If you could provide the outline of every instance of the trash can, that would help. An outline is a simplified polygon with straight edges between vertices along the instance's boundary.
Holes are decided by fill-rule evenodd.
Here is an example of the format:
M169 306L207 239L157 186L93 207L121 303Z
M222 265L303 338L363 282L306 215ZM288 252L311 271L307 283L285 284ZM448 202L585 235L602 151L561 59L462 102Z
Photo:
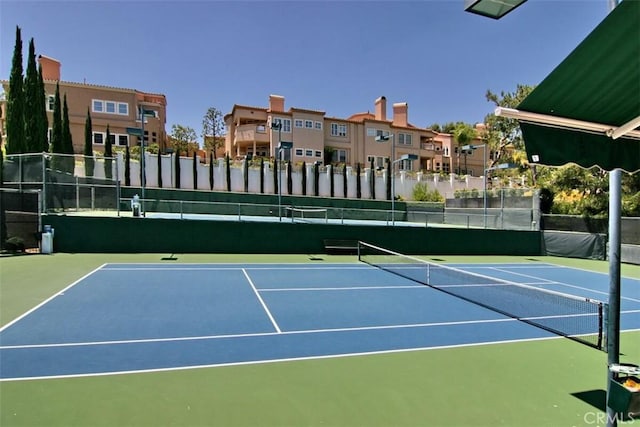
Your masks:
M49 225L44 225L43 230L41 241L41 253L46 254L51 254L53 251L53 247L54 229Z
M136 193L131 201L132 214L135 218L140 216L140 209L141 205L140 204L139 197Z
M607 405L616 412L622 414L624 419L634 418L640 416L640 377L640 368L636 365L624 364L611 365L610 369L615 375L611 381Z

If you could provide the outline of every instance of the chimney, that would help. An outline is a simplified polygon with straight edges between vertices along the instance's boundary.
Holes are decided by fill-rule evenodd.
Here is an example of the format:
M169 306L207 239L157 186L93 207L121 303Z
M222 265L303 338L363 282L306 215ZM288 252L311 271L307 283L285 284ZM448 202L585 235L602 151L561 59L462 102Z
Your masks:
M393 126L408 127L408 105L405 101L404 103L393 103Z
M269 110L272 112L284 112L284 106L285 100L283 96L277 95L270 95L269 98Z
M375 100L375 119L377 120L386 121L386 108L387 110L386 102L386 97L382 96Z
M38 58L39 62L42 67L42 74L43 80L47 80L60 81L60 72L61 64L58 60L41 55L39 55Z

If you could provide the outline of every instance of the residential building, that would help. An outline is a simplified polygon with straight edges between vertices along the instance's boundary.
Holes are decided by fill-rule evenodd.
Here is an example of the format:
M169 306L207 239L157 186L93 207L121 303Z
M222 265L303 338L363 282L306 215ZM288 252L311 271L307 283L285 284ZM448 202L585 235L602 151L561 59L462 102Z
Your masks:
M167 147L167 138L165 129L166 117L166 99L164 95L144 92L136 90L91 84L65 81L61 80L61 64L58 60L39 54L38 60L42 68L46 100L46 108L51 132L56 85L59 84L61 103L67 97L70 128L75 153L82 154L84 150L85 132L84 128L88 110L91 116L93 148L95 152L103 152L106 138L106 130L108 125L114 148L128 146L140 145L140 138L129 134L126 128L143 128L139 111L145 109L144 135L147 145L157 143L163 153ZM5 132L6 98L0 97L0 131ZM4 92L8 92L9 80L1 80Z
M227 129L225 151L233 157L255 156L266 157L277 157L279 141L292 142L292 150L281 150L283 159L299 162L343 163L354 166L359 163L365 167L373 163L375 168L383 168L392 155L397 159L406 154L417 155L417 160L399 162L398 169L450 173L459 169L459 158L452 135L414 126L409 121L407 103L393 103L392 108L393 116L387 119L387 99L383 96L374 101L374 112L357 113L347 118L328 117L324 111L291 107L287 111L284 97L270 94L268 107L255 107L236 104L224 118ZM375 141L378 136L389 137L387 142ZM281 123L280 129L274 129L273 123Z

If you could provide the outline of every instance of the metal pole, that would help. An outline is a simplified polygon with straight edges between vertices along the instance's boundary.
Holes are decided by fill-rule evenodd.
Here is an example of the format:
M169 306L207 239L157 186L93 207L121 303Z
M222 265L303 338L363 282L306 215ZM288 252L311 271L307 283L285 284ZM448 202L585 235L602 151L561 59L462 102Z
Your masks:
M484 171L483 184L484 188L483 197L483 214L484 220L483 218L484 228L488 227L487 226L487 171L488 173L487 164L487 159L486 144L483 144L483 155L484 167L483 165Z
M145 200L145 154L145 150L144 148L145 144L144 127L145 115L145 111L143 106L140 107L141 121L141 134L142 132L141 141L141 198L142 216L146 218Z
M394 134L391 134L391 154L392 158L391 171L391 189L392 195L391 193L392 203L392 226L395 226L395 138Z
M281 144L282 144L281 137L281 132L282 124L280 123L278 130L278 147L277 164L276 169L277 167L278 191L278 208L279 222L283 221L282 220L281 209L281 189L282 185L281 166L281 155L282 151Z

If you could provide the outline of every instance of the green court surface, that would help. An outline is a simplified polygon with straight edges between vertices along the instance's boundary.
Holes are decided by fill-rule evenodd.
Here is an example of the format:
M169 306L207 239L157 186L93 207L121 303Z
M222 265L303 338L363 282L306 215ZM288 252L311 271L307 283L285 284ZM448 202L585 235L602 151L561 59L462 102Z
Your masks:
M603 411L606 382L607 354L564 338L543 340L369 355L230 366L161 372L77 378L0 382L0 426L368 426L601 426L606 424ZM321 255L263 255L101 254L56 254L0 257L0 324L4 325L94 269L107 262L209 262L232 263L275 262L309 262L318 263L355 262L357 258ZM622 361L637 364L640 360L640 331L622 334ZM535 257L540 261L604 272L609 271L607 262L543 257ZM474 257L432 256L425 259L450 262L527 262L523 257ZM622 274L629 277L640 277L640 267L623 265ZM633 425L640 421L623 423Z

